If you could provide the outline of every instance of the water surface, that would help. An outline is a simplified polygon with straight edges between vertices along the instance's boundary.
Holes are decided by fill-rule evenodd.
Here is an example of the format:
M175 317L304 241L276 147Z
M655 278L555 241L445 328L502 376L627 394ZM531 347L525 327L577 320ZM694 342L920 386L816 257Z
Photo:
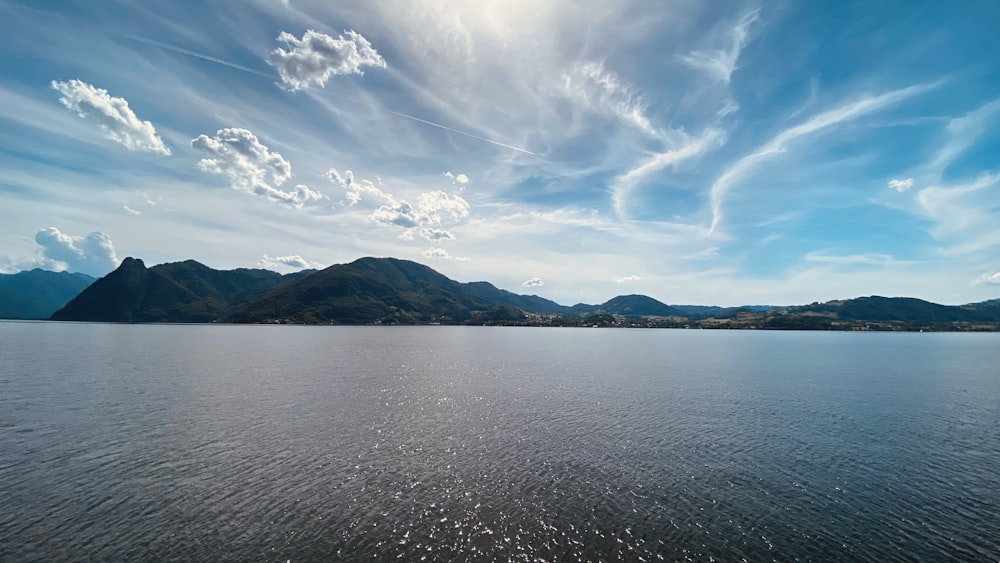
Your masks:
M0 560L309 560L338 558L394 560L670 560L909 559L998 560L1000 550L1000 335L451 327L349 327L124 325L2 322L0 331Z

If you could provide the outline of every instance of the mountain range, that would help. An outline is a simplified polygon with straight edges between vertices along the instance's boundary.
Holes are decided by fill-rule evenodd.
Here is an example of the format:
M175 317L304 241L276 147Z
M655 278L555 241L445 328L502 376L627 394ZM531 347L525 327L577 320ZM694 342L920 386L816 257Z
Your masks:
M49 318L53 320L114 322L372 324L509 324L723 328L916 330L1000 330L1000 299L959 306L946 306L911 298L864 297L789 307L764 306L724 307L693 305L668 305L645 295L621 295L599 305L577 304L569 307L538 296L516 294L483 281L465 283L454 281L424 265L406 260L369 257L319 270L307 270L285 275L262 269L216 270L192 260L146 267L142 260L127 257L116 270L97 280L80 274L34 271L0 277L0 318Z
M47 319L51 314L65 305L93 282L95 278L81 273L53 272L40 269L35 269L14 274L0 274L0 318L15 319Z

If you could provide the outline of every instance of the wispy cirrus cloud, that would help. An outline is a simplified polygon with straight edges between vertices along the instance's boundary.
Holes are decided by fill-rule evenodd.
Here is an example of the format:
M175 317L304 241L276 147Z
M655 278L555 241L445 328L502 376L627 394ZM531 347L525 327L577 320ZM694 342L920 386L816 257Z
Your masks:
M302 90L314 85L322 88L332 76L348 74L363 74L363 67L386 68L386 62L365 37L351 29L336 37L309 29L299 38L287 32L282 32L277 39L289 49L278 47L270 53L267 62L277 69L284 87L292 91Z
M887 92L879 95L869 95L816 115L800 124L784 130L755 151L741 158L728 168L715 180L710 189L710 202L712 217L709 233L714 232L720 224L722 216L722 206L727 192L744 176L767 160L786 152L791 145L800 140L896 104L937 87L940 83L932 83L912 86Z
M754 10L741 17L733 26L712 38L712 42L722 46L700 50L694 50L687 54L676 56L679 61L689 66L703 71L715 80L729 84L736 67L741 53L748 43L750 38L750 27L759 19L759 10Z
M92 118L99 124L106 137L122 145L130 151L147 151L167 156L171 155L171 151L157 134L152 122L139 119L124 98L111 96L108 91L76 79L63 82L53 80L50 87L61 94L59 101L68 109L76 113L82 118Z

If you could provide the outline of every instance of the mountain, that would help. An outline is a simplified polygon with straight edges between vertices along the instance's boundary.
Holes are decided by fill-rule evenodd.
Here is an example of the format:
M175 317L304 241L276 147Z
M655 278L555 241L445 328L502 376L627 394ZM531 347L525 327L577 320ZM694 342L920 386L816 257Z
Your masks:
M520 306L538 302L548 308L556 304L540 298L520 296L500 290L483 282L464 284L450 279L426 266L410 261L391 258L363 258L349 264L333 265L298 282L278 288L237 311L230 319L236 322L261 322L269 320L285 319L297 322L347 324L440 322L453 323L470 321L475 313L487 311L499 305Z
M672 306L643 295L620 295L600 305L577 304L570 308L535 295L519 295L482 281L461 284L424 265L401 259L368 257L324 269L285 275L258 269L215 270L192 260L146 267L140 259L127 258L118 269L88 286L53 315L51 319L122 322L202 322L344 324L529 324L575 326L615 326L856 330L1000 330L1000 299L960 306L946 306L912 298L862 297L794 307L749 306L745 307ZM55 274L35 271L33 275Z
M792 308L788 312L801 313L813 313L828 314L841 320L881 322L890 322L894 321L920 323L986 322L1000 322L1000 307L977 309L966 306L946 306L914 298L869 296Z
M95 278L81 273L53 272L39 269L12 274L0 274L0 318L19 319L47 319L55 311L63 306L93 282Z
M70 320L116 322L209 322L221 320L234 308L246 304L278 286L302 278L301 273L284 276L272 271L257 269L215 270L193 260L159 265L147 269L142 260L127 257L116 270L92 284L64 307L52 315L52 320Z

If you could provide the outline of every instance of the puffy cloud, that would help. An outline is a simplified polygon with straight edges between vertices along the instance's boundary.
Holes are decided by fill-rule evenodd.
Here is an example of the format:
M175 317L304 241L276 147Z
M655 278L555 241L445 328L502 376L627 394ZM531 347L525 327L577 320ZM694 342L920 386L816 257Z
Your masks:
M544 286L544 282L541 278L537 277L533 277L523 282L521 286L528 287L540 287Z
M637 275L629 275L627 276L623 276L615 277L614 280L615 283L625 283L642 280L642 277Z
M356 181L352 170L347 170L342 173L332 167L326 172L326 177L336 184L344 188L346 192L345 197L347 198L349 205L356 205L363 200L372 200L389 204L395 202L391 195L384 192L371 181L364 179Z
M108 91L76 79L67 82L51 81L51 87L62 95L59 100L66 108L76 113L82 118L91 118L98 122L106 137L124 146L131 151L146 151L169 156L171 152L158 135L150 121L142 121L134 113L125 99L111 96Z
M443 221L456 221L469 217L470 207L467 201L456 195L450 195L442 191L422 192L418 197L418 211L422 217L424 222L439 224Z
M292 176L290 163L279 153L270 151L251 131L239 128L220 129L213 138L203 134L192 140L192 146L209 154L208 158L201 159L197 165L200 170L209 173L223 175L228 179L232 188L264 196L271 200L293 207L299 208L308 203L325 199L324 195L303 185L299 185L289 192L278 188Z
M376 223L387 225L394 225L406 228L416 228L420 223L420 218L412 206L407 202L402 200L389 205L380 206L372 213L371 218Z
M913 178L907 178L903 179L891 179L888 183L888 188L894 189L899 192L903 192L911 188L914 182Z
M277 39L289 49L278 47L270 53L267 62L278 70L284 87L292 91L302 90L312 85L323 87L331 76L347 74L363 74L362 68L366 66L385 68L387 63L376 51L368 40L354 31L347 31L336 38L313 30L307 30L300 40L290 33L282 32Z
M257 264L266 268L273 268L286 267L298 270L307 269L322 269L325 265L318 263L309 261L298 255L278 256L272 257L264 253Z
M74 236L63 233L53 226L38 231L35 236L35 241L46 259L46 267L58 270L67 270L95 276L103 276L120 265L111 238L106 234L99 231L82 236Z
M450 259L451 257L448 252L444 249L440 248L430 248L423 251L422 255L427 258Z
M401 227L412 230L405 232L400 236L405 240L415 240L413 229L419 229L419 234L425 239L435 241L455 238L452 232L439 228L443 225L456 223L468 217L470 213L470 206L464 198L441 191L419 193L415 206L384 191L369 180L358 180L350 170L342 172L332 168L326 174L327 178L344 188L347 201L350 206L356 206L366 201L376 206L369 218L377 224Z
M424 238L431 241L448 240L452 240L455 238L453 234L448 231L444 230L426 227L420 229L419 234Z
M452 180L455 184L465 187L470 181L467 175L463 173L455 174L447 170L444 175Z

